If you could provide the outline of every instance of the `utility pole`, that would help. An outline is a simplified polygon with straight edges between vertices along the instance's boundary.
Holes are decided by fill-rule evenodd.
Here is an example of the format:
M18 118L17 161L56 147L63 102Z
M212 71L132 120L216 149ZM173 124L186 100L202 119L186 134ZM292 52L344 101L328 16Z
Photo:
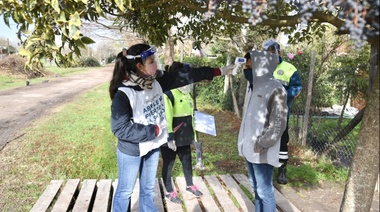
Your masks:
M9 46L10 48L9 42L9 38L7 38L7 54L10 55L9 50L10 49Z

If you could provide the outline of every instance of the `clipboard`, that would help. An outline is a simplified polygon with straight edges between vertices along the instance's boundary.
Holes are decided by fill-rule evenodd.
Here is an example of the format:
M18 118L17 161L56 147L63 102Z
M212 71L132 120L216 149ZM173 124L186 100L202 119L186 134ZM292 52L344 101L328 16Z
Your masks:
M194 127L196 131L204 133L211 135L216 136L216 130L214 116L204 113L197 111L195 111L194 114Z

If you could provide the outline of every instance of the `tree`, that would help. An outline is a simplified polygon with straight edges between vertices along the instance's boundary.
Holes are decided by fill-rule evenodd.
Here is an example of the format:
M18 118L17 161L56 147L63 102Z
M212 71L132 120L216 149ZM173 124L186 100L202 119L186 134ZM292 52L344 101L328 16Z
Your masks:
M371 50L377 53L379 49L379 0L349 0L345 1L335 0L323 1L293 0L289 1L279 0L258 1L252 0L239 1L235 0L191 0L187 1L179 0L137 0L133 1L111 0L66 0L29 0L21 1L5 0L0 3L0 13L8 24L11 17L18 26L19 31L18 35L23 44L20 54L27 57L29 66L38 65L43 57L65 64L74 59L74 54L80 57L80 49L94 41L81 31L82 20L93 22L99 21L100 17L113 17L113 24L119 26L121 30L129 29L146 38L151 44L160 45L164 44L170 35L174 43L189 35L196 41L211 42L214 36L225 35L232 38L235 34L240 32L242 25L255 26L255 30L262 29L275 35L281 31L289 34L294 33L289 42L296 42L311 39L312 32L323 35L327 23L335 25L337 34L349 34L359 47L366 41L371 44ZM378 56L376 62L371 64L370 80L373 84L368 100L358 144L342 204L341 211L369 211L375 183L379 172L378 162L379 154L379 136L373 136L373 132L379 132L379 77ZM167 34L173 26L177 28L177 32L172 35ZM60 46L54 42L57 36L61 41ZM70 48L70 52L62 53L64 48Z

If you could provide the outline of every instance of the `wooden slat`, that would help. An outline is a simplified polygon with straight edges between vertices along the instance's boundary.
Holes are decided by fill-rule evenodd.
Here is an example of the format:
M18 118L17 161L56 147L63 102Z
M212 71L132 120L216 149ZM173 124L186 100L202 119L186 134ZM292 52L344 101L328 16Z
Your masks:
M255 211L255 207L252 201L248 198L244 192L230 175L220 175L220 177L229 190L233 195L238 202L244 212L245 211L253 212Z
M113 189L112 198L111 207L111 211L113 211L113 203L114 197L118 182L118 179L114 179L116 180L112 183L112 189L113 187L112 191Z
M252 194L254 193L248 178L246 175L242 174L235 174L233 175L236 180L244 187Z
M171 202L165 198L164 199L164 200L166 204L167 211L174 212L183 212L182 205L180 204L176 204ZM163 182L163 180L164 179L160 178L160 182L162 186L164 195L168 193L167 192ZM173 189L176 189L176 187L172 179L172 183Z
M164 207L162 199L163 194L162 196L161 192L158 179L156 177L155 184L155 196L154 201L159 211L160 212L164 212Z
M83 180L83 184L82 185L77 199L74 206L73 211L74 212L79 212L88 211L91 203L92 197L93 197L96 184L96 180L94 179L85 179L87 180Z
M230 198L227 193L222 186L216 176L205 176L205 178L212 189L216 195L215 196L217 199L219 203L222 207L224 211L237 211L237 207L235 206L233 202Z
M57 194L63 182L63 180L52 180L48 186L38 200L31 210L31 211L36 212L45 212L51 204L53 200Z
M139 196L140 190L139 179L137 179L133 192L131 198L131 208L132 212L139 212ZM155 198L154 200L157 207L160 212L164 212L164 207L161 195L160 190L158 179L156 179L155 186ZM115 182L112 183L114 188L114 193L115 191L117 186L117 182L118 180L116 178Z
M187 192L185 178L181 176L176 178L176 185L172 179L173 188L178 189L179 195L183 201L183 205L172 203L166 200L162 200L166 191L161 178L155 180L155 196L154 200L157 207L160 212L168 211L172 212L195 211L255 211L254 206L252 202L242 189L241 186L248 190L253 196L253 192L247 176L243 174L234 174L233 177L228 174L219 176L220 180L215 176L205 176L205 181L200 177L193 177L193 181L203 194L202 198L196 198ZM92 209L92 211L110 211L112 208L112 201L118 182L117 178L113 183L111 179L95 180L83 180L81 188L78 190L80 179L68 179L63 188L63 180L52 180L31 210L32 211L49 211L52 207L52 211L87 211ZM275 188L275 195L277 207L286 212L301 212L290 202ZM138 178L131 199L132 211L139 211L139 180ZM239 203L239 209L233 202L231 195ZM160 187L164 188L162 195ZM62 192L59 191L62 186ZM74 208L72 209L74 203Z
M54 212L60 212L60 211L64 212L68 211L70 207L73 200L75 194L78 188L80 181L80 179L68 179L63 189L54 205L53 209L51 210Z
M203 195L200 199L200 200L202 203L203 207L205 210L206 211L220 211L218 206L214 200L205 183L202 178L203 177L198 176L194 176L196 177L193 177L193 181L194 185L198 186L199 190L203 193Z
M288 200L275 188L274 187L275 194L276 204L282 211L291 212L296 212L301 211L297 208ZM234 174L233 176L247 189L251 192L253 193L253 190L250 184L247 176L242 174ZM277 208L276 211L278 211Z
M102 179L97 182L97 188L95 200L92 212L105 212L109 211L110 205L111 196L112 180L108 179Z
M275 188L275 193L276 205L282 209L282 211L291 212L300 212L300 210L296 207L288 200L276 189Z
M186 191L186 183L185 178L181 176L182 177L176 177L176 182L181 193L183 197L183 203L184 203L187 210L188 211L202 211L197 198L192 194Z

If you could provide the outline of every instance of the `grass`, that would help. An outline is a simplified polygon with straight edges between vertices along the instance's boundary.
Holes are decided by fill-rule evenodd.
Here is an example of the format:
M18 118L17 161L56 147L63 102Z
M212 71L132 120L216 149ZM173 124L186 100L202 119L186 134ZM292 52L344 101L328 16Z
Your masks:
M52 78L68 76L90 70L92 69L87 67L67 68L62 68L50 66L51 67L46 67L47 72L48 72L47 76L38 78L31 79L27 79L27 77L20 75L16 75L2 74L0 71L0 90L2 90L19 87L24 86L26 85L26 81L30 81L30 84L35 84L43 82L43 81L52 79Z
M110 114L110 102L107 91L108 84L104 84L79 97L66 105L59 108L51 115L40 120L25 130L25 135L19 139L9 144L0 153L1 167L2 173L0 177L0 208L6 211L29 211L48 184L52 179L66 179L73 178L86 179L117 178L116 150L117 140L111 133L109 120ZM237 146L237 138L240 125L240 121L232 112L220 110L207 104L197 102L198 109L214 116L217 130L217 136L213 136L199 133L199 140L203 145L203 165L207 168L203 170L194 170L194 176L232 173L247 173L244 159L238 155ZM321 180L346 181L348 170L341 168L336 168L326 159L317 157L305 148L297 146L290 146L290 157L288 169L288 178L289 182L286 186L306 187L318 184ZM176 161L173 171L174 176L183 175L179 160ZM160 177L161 169L161 160L156 177ZM193 146L193 163L195 166L195 150Z

